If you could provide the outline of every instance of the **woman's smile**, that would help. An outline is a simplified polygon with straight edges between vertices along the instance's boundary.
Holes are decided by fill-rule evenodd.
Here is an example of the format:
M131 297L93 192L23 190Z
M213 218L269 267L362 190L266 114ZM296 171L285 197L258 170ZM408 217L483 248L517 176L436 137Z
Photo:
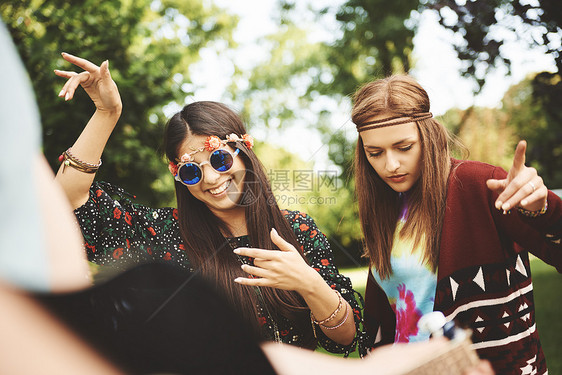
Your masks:
M229 179L226 181L218 187L217 188L209 189L208 190L212 195L217 196L224 192L230 187L231 183L231 179Z

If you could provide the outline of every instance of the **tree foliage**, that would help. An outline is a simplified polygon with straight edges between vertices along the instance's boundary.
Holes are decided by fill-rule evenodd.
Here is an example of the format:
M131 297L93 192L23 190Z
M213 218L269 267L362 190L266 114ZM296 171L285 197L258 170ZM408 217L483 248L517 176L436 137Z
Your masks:
M547 186L556 187L562 186L562 165L560 161L562 138L562 108L559 103L562 92L562 47L562 8L559 0L539 0L535 1L517 0L490 0L484 1L434 0L428 2L428 8L438 10L441 25L454 32L458 42L455 46L458 56L465 64L462 73L466 76L475 78L481 88L484 84L486 74L499 66L504 66L509 72L512 68L506 43L510 40L526 41L530 47L539 48L552 57L556 67L555 72L540 72L531 81L513 89L511 95L516 92L518 96L509 97L503 102L509 109L511 122L521 137L530 141L527 156L529 162L534 164L541 172Z
M500 110L473 108L464 111L452 110L441 119L468 145L473 158L505 166L506 155L515 141L514 132L529 141L528 160L537 167L549 187L562 186L562 149L562 108L558 104L562 91L560 46L562 9L556 0L439 0L343 0L339 4L327 6L314 1L279 0L278 29L257 42L265 53L250 70L236 68L230 89L231 100L241 109L250 127L277 133L294 126L309 130L328 147L328 155L337 174L338 191L319 189L302 194L309 203L320 197L338 197L334 204L305 204L294 207L311 212L336 246L359 250L361 240L351 174L352 162L357 135L351 122L333 118L333 113L350 111L350 95L363 83L393 73L408 73L413 64L412 51L419 13L428 9L436 11L443 26L455 34L457 56L464 62L462 73L484 85L486 73L501 65L511 68L505 40L520 39L539 46L552 56L558 68L557 72L543 72L509 91ZM56 96L64 81L52 73L53 69L72 69L58 54L63 51L80 55L98 64L107 59L124 101L123 115L108 145L99 178L118 182L153 206L170 203L172 182L158 153L166 105L175 102L182 105L195 88L190 80L189 67L200 60L200 51L205 48L226 49L234 46L232 34L238 19L204 0L119 0L71 2L60 0L7 0L0 3L0 14L10 31L31 77L37 96L43 123L44 151L55 169L57 156L74 141L95 109L82 91L68 104ZM262 145L255 148L268 168L286 170L315 169L298 158ZM319 28L330 37L317 37ZM490 143L493 137L499 141L493 148Z
M99 178L117 182L152 204L161 204L170 191L171 185L163 184L157 179L167 171L157 152L159 147L164 122L163 107L173 101L183 104L184 98L191 93L189 66L199 60L199 49L211 46L219 39L227 47L231 42L231 33L238 20L202 0L185 2L178 0L119 0L70 2L62 0L7 0L0 3L0 14L9 29L32 81L42 119L44 152L55 170L58 155L73 143L95 109L86 94L81 90L70 103L56 97L65 81L53 74L53 69L76 70L59 56L64 51L78 55L98 64L108 58L113 78L119 87L123 103L123 113L104 154L104 164L99 173Z
M267 58L259 63L250 71L238 71L230 91L235 102L243 103L244 112L250 123L259 124L274 130L292 127L307 129L307 133L319 137L328 148L328 155L337 174L338 191L315 190L306 195L306 202L318 202L314 198L338 197L334 203L299 205L299 209L305 209L319 221L320 228L329 236L335 248L346 249L340 253L341 261L351 265L360 261L362 235L359 226L353 183L350 174L357 134L351 121L335 121L333 112L349 111L349 96L360 84L393 72L407 72L410 68L415 24L405 22L419 5L417 0L407 0L390 3L380 0L351 0L340 6L327 6L312 2L301 2L281 0L279 6L278 30L260 40L260 45L269 51ZM329 38L313 38L319 29L333 33Z
M402 0L398 1L374 0L349 0L340 7L336 14L336 20L340 24L341 34L329 47L328 59L331 63L334 80L330 85L326 85L322 91L348 95L354 92L358 85L377 78L399 72L406 73L411 69L411 53L413 49L413 39L415 32L415 23L407 21L411 15L419 6L418 0Z
M304 161L300 157L281 148L262 143L257 143L255 150L261 160L266 167L273 192L281 208L302 211L312 216L316 223L323 233L327 235L331 243L337 264L349 266L363 265L365 261L361 259L362 252L361 233L355 205L353 189L349 187L350 181L345 181L336 167L324 169L314 168L313 163Z
M437 10L440 24L455 33L457 42L454 46L459 58L466 63L462 73L467 76L475 78L481 87L485 82L485 75L492 69L502 65L510 71L511 67L511 62L505 49L506 43L514 39L525 42L531 47L541 47L545 53L552 56L559 71L562 66L562 57L560 53L560 43L562 36L562 9L558 0L542 0L538 1L512 0L461 1L457 0L434 0L428 2L427 8Z
M538 169L539 173L549 188L562 188L562 111L560 107L560 99L562 95L562 86L557 75L543 72L512 87L506 94L504 98L502 111L508 114L510 123L522 139L526 139L530 146L527 155L528 162Z

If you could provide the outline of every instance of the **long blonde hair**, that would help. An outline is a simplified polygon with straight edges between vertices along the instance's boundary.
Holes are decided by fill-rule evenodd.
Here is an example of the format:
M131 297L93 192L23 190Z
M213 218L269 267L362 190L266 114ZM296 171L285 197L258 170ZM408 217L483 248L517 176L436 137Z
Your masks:
M408 218L399 235L405 238L412 238L414 246L425 245L424 259L435 271L438 265L440 237L446 202L447 182L450 167L449 134L446 128L433 118L416 121L422 149L420 177L409 192L408 203ZM376 269L381 278L387 278L392 272L390 257L400 209L399 195L381 179L369 163L364 150L362 138L358 137L354 163L356 188L360 217L365 243L365 255L369 260L369 264ZM407 116L429 112L430 108L429 98L425 90L412 78L406 75L395 75L365 84L353 96L352 120L358 127L380 114Z

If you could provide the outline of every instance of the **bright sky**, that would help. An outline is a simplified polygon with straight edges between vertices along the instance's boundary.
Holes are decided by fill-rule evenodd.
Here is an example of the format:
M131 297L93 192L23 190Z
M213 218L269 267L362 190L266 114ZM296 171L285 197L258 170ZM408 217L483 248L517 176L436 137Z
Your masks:
M410 73L419 81L429 94L433 113L439 116L451 108L466 108L474 104L481 106L492 107L498 106L506 90L512 85L519 82L531 73L555 69L553 60L538 50L529 50L519 41L512 41L506 47L512 61L512 75L508 76L501 70L487 76L487 82L481 94L475 97L472 92L474 84L459 75L460 62L456 57L451 45L452 35L438 25L435 15L430 12L424 12L421 16L421 24L414 40L414 49L415 67ZM264 51L256 41L259 37L275 31L276 26L272 20L272 16L275 9L275 0L236 0L214 0L219 6L229 9L240 16L240 21L234 37L241 47L241 51L233 56L220 56L209 50L202 52L202 62L190 71L192 80L201 88L191 100L209 100L226 101L223 96L226 86L233 71L232 59L242 67L249 67L264 56ZM304 125L297 128L285 130L280 134L275 132L256 129L256 137L297 150L305 160L314 159L319 168L325 168L327 150L316 136L303 136L303 130L308 126ZM349 126L349 107L334 109L334 127ZM323 0L324 4L340 3L344 0ZM321 34L317 38L329 37ZM318 6L318 0L313 3Z

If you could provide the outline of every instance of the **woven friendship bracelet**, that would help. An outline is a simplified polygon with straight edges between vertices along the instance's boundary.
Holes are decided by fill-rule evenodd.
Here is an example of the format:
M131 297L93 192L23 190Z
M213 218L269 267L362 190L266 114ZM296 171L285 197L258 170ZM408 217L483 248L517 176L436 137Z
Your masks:
M535 211L529 211L519 207L518 208L519 213L525 216L532 218L534 218L542 215L545 214L548 208L548 200L547 202L546 200L545 205L542 209Z
M69 148L59 157L59 161L63 162L63 173L67 165L79 171L86 173L96 173L96 172L102 164L101 158L97 164L89 163L82 161L74 156L71 152L71 148Z

